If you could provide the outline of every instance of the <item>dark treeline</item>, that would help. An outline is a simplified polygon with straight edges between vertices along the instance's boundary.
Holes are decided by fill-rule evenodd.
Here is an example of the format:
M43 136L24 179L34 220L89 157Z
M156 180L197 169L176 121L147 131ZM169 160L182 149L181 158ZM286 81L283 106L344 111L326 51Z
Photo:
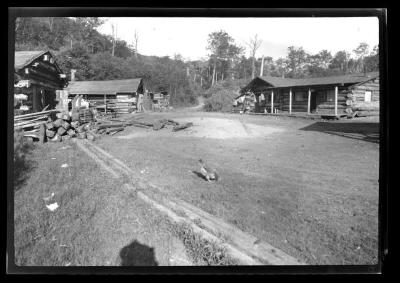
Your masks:
M100 34L96 29L103 21L95 17L77 18L55 17L40 18L17 18L16 23L16 50L42 50L49 49L55 54L57 62L68 76L71 69L76 69L76 79L81 80L95 80L122 79L140 77L145 79L147 88L151 91L168 91L171 95L172 103L176 105L186 105L195 103L196 96L207 93L219 82L228 80L233 81L247 82L254 77L260 75L261 59L257 54L257 50L262 41L256 37L248 42L249 57L245 55L246 49L238 44L224 31L217 31L209 34L207 48L209 52L208 59L184 62L179 53L172 58L166 56L162 57L141 55L136 49L125 41L112 36ZM343 50L333 55L328 50L323 50L316 54L309 54L301 47L290 46L286 57L275 60L271 57L265 56L264 61L263 75L297 78L325 76L374 71L378 71L378 46L371 49L366 43L361 43L353 50L353 54Z

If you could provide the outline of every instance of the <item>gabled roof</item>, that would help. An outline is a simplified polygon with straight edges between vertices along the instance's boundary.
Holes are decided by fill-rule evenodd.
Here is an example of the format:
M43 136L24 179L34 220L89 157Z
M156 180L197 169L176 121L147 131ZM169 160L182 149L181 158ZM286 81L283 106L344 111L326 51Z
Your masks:
M265 82L271 88L296 87L308 86L325 85L355 84L365 82L375 78L379 77L379 72L372 72L365 74L352 74L346 75L325 77L311 78L298 79L286 78L267 76L258 77L251 81L245 88L246 90L253 85L256 81L260 81Z
M54 58L53 54L49 51L45 51L15 51L14 69L16 72L24 68L40 57L45 54L49 54L50 56ZM54 60L54 65L60 74L63 73L61 69L55 61Z
M16 51L15 54L15 59L14 66L15 70L18 70L23 68L31 63L36 59L49 51Z
M134 79L117 80L97 81L71 81L68 86L67 89L70 94L109 94L124 93L128 93L137 92L142 80L141 78L136 78Z

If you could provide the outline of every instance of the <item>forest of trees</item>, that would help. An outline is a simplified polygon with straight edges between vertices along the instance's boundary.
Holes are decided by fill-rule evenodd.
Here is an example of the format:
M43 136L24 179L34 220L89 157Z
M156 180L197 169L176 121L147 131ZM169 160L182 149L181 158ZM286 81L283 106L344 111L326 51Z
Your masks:
M261 59L257 52L263 41L255 35L247 43L247 48L235 43L234 39L223 30L209 33L207 49L209 54L207 59L192 61L184 61L180 55L176 54L173 58L141 55L137 49L137 43L141 38L135 31L135 38L136 44L130 44L113 36L103 35L95 29L104 23L101 19L93 17L77 18L55 17L40 18L17 18L15 28L15 50L51 50L56 57L58 64L68 76L71 69L76 69L76 79L81 80L95 80L122 79L140 77L146 81L147 88L151 91L168 91L171 95L172 105L186 105L195 103L197 96L206 93L216 84L221 81L229 80L245 82L256 76L260 75ZM263 75L277 76L295 78L313 77L378 71L378 45L372 48L365 43L361 43L350 53L344 50L332 55L328 50L322 50L316 54L309 54L301 47L289 46L287 52L287 57L274 60L265 53Z

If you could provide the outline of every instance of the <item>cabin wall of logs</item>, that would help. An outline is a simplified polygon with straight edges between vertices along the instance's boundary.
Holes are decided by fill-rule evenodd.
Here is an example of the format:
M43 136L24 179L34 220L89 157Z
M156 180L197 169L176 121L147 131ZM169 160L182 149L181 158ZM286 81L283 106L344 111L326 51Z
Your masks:
M273 106L275 110L289 112L290 96L290 91L292 92L291 107L292 112L308 112L309 107L308 94L309 88L311 91L311 100L315 103L310 102L310 109L311 113L322 114L335 114L335 85L321 86L300 87L273 89ZM347 85L337 86L338 91L337 96L337 113L352 115L356 113L360 116L366 116L379 115L379 98L380 94L379 85L379 79L375 79L364 83L353 85ZM255 97L255 101L247 106L249 112L267 113L271 113L271 94L272 90L264 87L254 87L250 93L254 93ZM371 97L371 101L365 101L366 97L366 92L370 92ZM244 108L244 104L238 103L235 109Z
M65 82L61 77L61 74L55 65L54 60L49 53L46 53L22 68L15 71L14 76L15 85L14 92L16 94L23 94L27 95L27 99L24 101L19 101L14 104L15 114L18 115L29 113L35 113L41 111L45 108L52 109L56 106L56 90L63 89ZM24 108L20 108L23 104ZM23 109L22 112L18 110Z

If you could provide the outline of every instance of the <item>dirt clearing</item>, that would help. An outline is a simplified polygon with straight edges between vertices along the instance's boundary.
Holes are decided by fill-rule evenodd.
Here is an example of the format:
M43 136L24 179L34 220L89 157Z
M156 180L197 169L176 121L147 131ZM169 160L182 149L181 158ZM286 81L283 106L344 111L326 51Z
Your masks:
M158 113L151 116L195 123L193 127L174 133L167 129L156 131L131 127L111 139L107 137L95 143L126 164L139 175L163 188L163 192L171 198L180 198L271 244L289 254L310 264L375 264L377 259L379 145L366 136L371 138L379 127L379 123L368 121L368 125L360 124L362 131L355 135L351 133L337 133L341 128L339 123L277 117L264 117L210 113L180 113ZM197 161L200 157L218 171L222 179L214 183L208 183L193 173L199 170ZM252 136L244 129L242 122L250 128L257 126L268 128L267 134L251 138L237 138L237 136ZM213 138L205 138L195 130L214 126ZM354 120L345 123L348 131L358 131L357 123L365 123ZM225 128L230 125L239 130L234 133ZM118 139L118 135L136 137L133 139ZM325 132L322 123L326 123L330 130ZM232 138L214 138L228 136Z
M122 139L128 139L137 137L152 136L172 136L180 138L183 137L194 137L214 139L238 139L236 138L244 139L265 137L273 133L278 133L284 131L284 129L279 127L261 126L243 122L238 120L234 120L223 118L215 118L192 117L188 118L177 118L174 120L180 123L190 122L194 125L186 130L173 133L161 130L162 131L155 132L151 130L143 131L139 130L127 135L122 135L117 138Z

